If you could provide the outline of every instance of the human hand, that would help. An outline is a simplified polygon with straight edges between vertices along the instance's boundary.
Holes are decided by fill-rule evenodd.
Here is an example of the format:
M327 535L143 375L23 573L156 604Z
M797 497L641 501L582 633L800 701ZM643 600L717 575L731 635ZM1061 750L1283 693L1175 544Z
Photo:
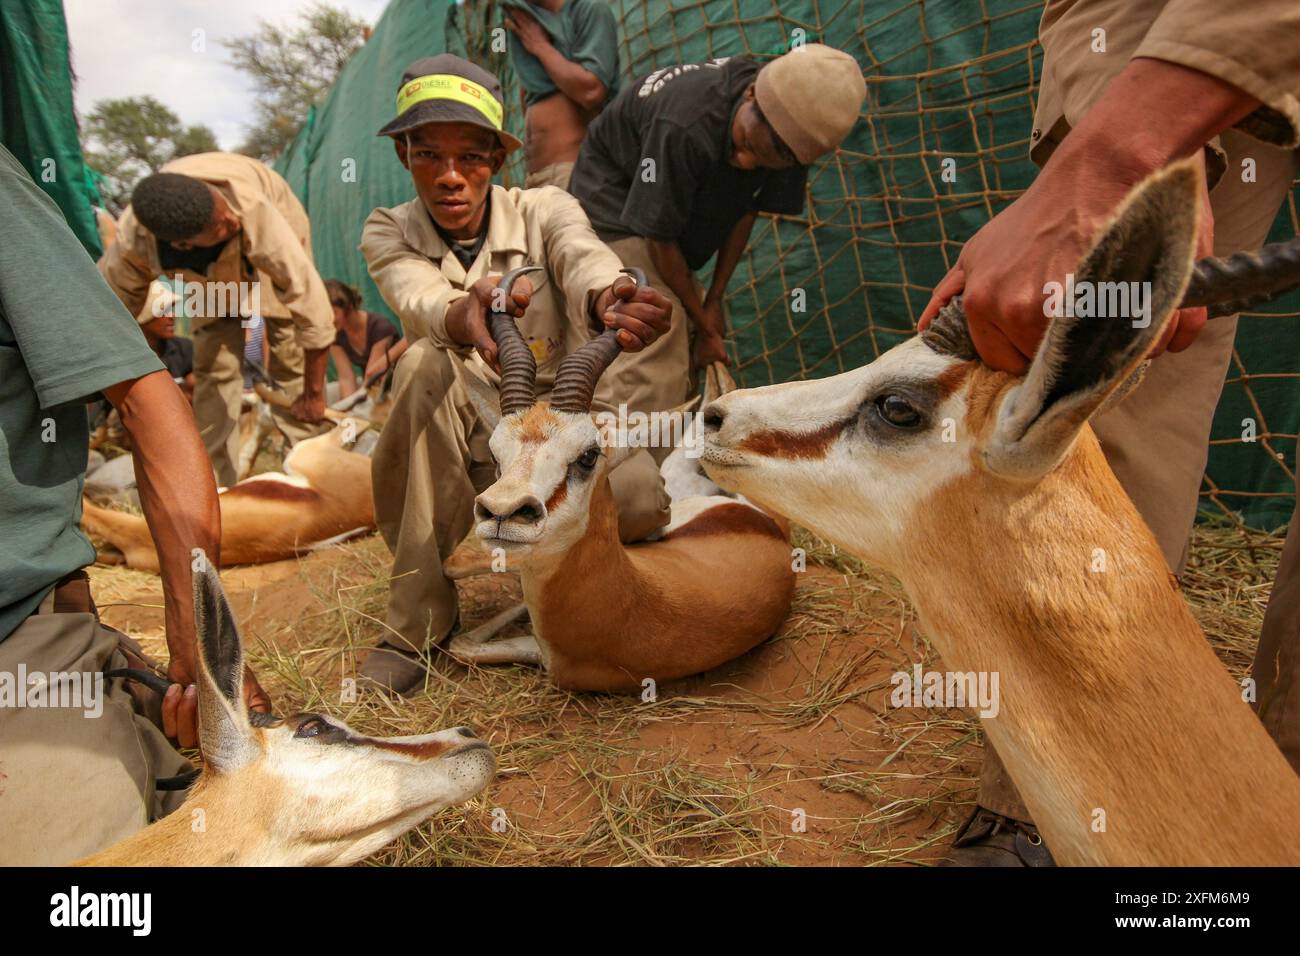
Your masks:
M617 329L619 343L627 352L636 352L646 348L669 330L671 322L672 306L666 297L651 286L640 286L627 275L618 279L602 293L597 310L606 328Z

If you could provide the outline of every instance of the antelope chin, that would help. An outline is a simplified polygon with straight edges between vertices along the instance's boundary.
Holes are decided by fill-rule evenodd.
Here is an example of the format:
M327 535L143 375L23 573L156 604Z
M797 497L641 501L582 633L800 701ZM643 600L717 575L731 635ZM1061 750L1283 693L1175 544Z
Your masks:
M701 447L700 461L706 472L711 478L718 471L748 466L750 462L744 453L735 449L717 444L711 437L706 437Z
M490 549L501 547L507 550L533 545L540 541L544 532L544 524L540 527L523 527L507 524L500 524L495 521L483 521L476 526L475 532L484 547Z

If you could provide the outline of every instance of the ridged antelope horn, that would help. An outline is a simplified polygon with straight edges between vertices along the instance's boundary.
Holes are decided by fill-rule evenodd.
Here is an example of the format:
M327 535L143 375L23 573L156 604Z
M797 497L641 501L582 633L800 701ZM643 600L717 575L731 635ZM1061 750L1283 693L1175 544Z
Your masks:
M1242 252L1226 258L1206 257L1196 262L1187 291L1181 303L1182 307L1209 306L1210 317L1230 315L1269 301L1300 285L1300 236L1289 241L1267 245L1256 252Z
M536 359L519 330L515 318L507 313L490 309L488 315L489 330L497 346L499 363L501 367L500 396L501 412L503 416L530 408L536 400L535 388L537 372ZM541 266L532 265L510 270L498 283L495 295L510 296L514 282L521 276L542 270Z
M623 349L615 329L607 329L595 338L582 346L564 359L557 370L550 403L553 410L583 414L589 413L597 382L603 373ZM620 270L632 277L638 288L647 283L644 271L634 266Z

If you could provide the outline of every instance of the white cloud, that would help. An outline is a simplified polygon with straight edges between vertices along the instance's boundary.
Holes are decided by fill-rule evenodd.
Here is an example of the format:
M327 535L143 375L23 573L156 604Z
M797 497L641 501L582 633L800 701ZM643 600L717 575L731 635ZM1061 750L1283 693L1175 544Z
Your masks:
M102 99L151 95L169 107L186 124L205 124L213 130L222 148L231 150L241 141L252 112L252 84L229 63L229 53L220 41L255 32L259 19L288 25L311 0L64 0L77 81L76 106L82 118ZM373 25L383 12L387 0L326 0L333 5L343 7ZM196 30L203 30L204 51L194 52Z

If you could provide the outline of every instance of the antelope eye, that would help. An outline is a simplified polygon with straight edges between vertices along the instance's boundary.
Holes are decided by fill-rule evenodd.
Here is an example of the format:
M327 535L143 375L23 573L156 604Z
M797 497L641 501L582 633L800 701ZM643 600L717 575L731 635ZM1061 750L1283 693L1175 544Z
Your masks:
M892 393L888 393L876 398L875 407L879 415L886 423L897 428L912 428L921 423L922 417L920 413L913 405L900 395Z
M599 447L593 446L585 451L575 462L583 471L591 471L596 465L600 456L600 451Z
M305 738L316 737L332 729L331 725L321 717L317 716L312 716L300 724L294 734L295 738Z

